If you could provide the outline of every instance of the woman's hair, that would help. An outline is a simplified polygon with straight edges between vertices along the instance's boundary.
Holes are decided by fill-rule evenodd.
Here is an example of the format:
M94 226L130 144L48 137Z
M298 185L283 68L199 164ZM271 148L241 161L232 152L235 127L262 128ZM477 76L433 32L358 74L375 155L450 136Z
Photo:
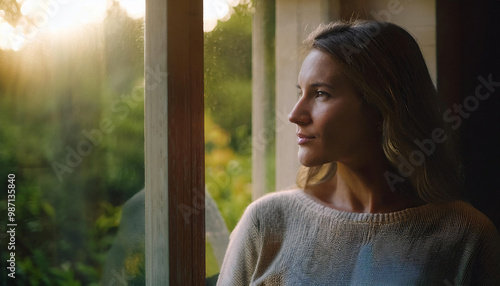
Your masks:
M443 120L444 106L439 98L418 45L409 33L397 25L384 22L362 21L338 22L320 25L308 38L305 42L308 50L315 49L332 56L343 68L344 73L351 81L366 103L374 107L380 114L383 120L381 128L381 146L391 167L385 174L389 186L405 195L424 202L444 202L459 198L461 193L461 179L460 166L450 128ZM333 177L336 171L336 163L330 163L315 167L302 167L297 177L297 185L302 188L323 182Z

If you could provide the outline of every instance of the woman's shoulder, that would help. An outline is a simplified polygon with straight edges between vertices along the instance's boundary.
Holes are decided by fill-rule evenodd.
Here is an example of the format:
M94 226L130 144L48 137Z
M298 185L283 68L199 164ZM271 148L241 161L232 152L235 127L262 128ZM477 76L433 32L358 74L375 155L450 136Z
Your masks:
M257 199L248 206L247 210L256 212L260 212L265 211L269 209L273 210L274 212L283 209L288 209L291 205L297 201L297 196L300 190L296 189L288 189L290 190L285 190L268 193Z
M282 190L268 193L259 198L255 200L252 204L269 204L285 202L296 199L297 195L302 191L299 189L288 189L286 190Z
M469 203L461 200L447 203L440 205L435 205L435 208L440 215L437 218L444 224L458 229L465 230L470 233L498 235L496 228L492 221L484 214Z
M264 223L282 223L293 215L298 209L300 202L297 197L300 190L294 189L286 190L268 193L252 202L246 209L243 216L251 220L255 223L261 225Z
M471 204L465 201L461 200L457 200L446 204L445 210L446 209L452 214L458 218L468 221L476 223L487 223L485 224L492 223L487 216L477 209Z

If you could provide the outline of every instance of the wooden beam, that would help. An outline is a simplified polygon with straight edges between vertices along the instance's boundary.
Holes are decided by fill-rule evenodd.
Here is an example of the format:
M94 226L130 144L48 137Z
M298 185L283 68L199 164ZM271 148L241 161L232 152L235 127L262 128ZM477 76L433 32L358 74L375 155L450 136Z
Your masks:
M204 187L205 181L204 172L204 106L203 91L204 87L203 66L203 0L184 0L182 1L168 1L167 15L168 75L168 117L169 191L169 229L170 285L205 285L205 238Z
M146 4L146 44L145 48L146 86L145 118L146 202L146 285L203 285L205 280L204 176L203 71L203 16L202 0L168 1L148 0Z
M166 56L167 42L166 2L161 0L147 0L146 5L145 48L145 182L146 199L145 230L146 280L146 285L168 285L169 270L168 227L168 154L167 150L168 146L167 113L167 82L166 77L161 78L161 73L167 73L167 60Z

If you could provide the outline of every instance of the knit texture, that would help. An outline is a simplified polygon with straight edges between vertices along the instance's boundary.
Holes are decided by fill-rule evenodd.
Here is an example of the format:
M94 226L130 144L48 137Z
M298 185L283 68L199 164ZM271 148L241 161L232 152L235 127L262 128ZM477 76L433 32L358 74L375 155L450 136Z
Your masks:
M231 235L217 285L227 286L248 285L500 285L500 241L499 234L490 220L470 205L462 201L457 201L440 205L430 204L391 213L353 213L336 210L325 206L315 201L300 189L269 194L253 202L247 209Z

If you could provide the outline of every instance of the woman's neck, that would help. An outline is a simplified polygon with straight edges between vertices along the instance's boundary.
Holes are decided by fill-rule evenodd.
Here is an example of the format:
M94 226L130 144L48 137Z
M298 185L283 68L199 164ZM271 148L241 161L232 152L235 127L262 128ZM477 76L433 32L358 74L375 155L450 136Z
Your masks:
M385 178L384 173L388 168L388 164L379 164L365 165L361 168L353 168L341 163L337 163L337 171L335 176L330 180L320 184L307 188L306 193L310 194L319 202L332 208L344 211L363 213L384 213L397 211L412 207L418 206L419 204L406 199L399 194L392 191Z

